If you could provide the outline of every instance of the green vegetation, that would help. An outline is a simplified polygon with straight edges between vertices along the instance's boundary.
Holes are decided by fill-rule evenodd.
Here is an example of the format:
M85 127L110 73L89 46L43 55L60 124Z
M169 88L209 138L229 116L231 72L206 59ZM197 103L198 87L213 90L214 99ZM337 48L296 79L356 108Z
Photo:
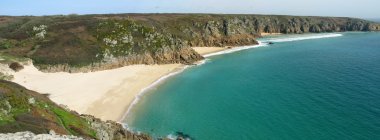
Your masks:
M9 80L13 79L13 76L11 75L7 75L1 72L0 73L0 80Z
M76 115L61 108L55 107L53 107L52 111L57 115L59 120L66 129L67 130L71 133L69 134L75 135L88 134L93 137L96 137L96 132L93 130L88 128L90 128L90 127L88 123L82 118L80 118ZM80 133L76 131L81 131Z
M85 137L90 138L95 138L97 133L93 130L88 122L77 114L66 110L58 106L52 102L44 95L39 94L28 90L16 84L9 82L0 80L0 132L4 133L8 132L31 131L38 134L41 133L47 133L51 130L53 130L57 133L62 134L67 134Z
M115 122L109 121L105 122L90 115L80 115L74 111L70 111L64 107L59 106L51 101L46 95L40 94L29 90L17 84L8 81L0 80L0 133L12 133L25 131L29 131L35 134L45 134L50 132L53 130L56 134L63 135L73 135L88 139L115 139L119 140L126 139L126 140L133 139L145 140L146 139L150 140L151 138L144 134L135 134L123 128L122 125Z
M255 15L223 15L201 14L120 14L116 15L80 15L58 16L44 16L38 17L30 16L14 17L0 16L0 53L9 55L20 58L31 58L36 66L64 65L68 65L72 67L79 67L86 66L105 61L109 58L122 57L133 57L142 59L136 62L145 63L143 57L147 54L151 56L155 59L163 57L165 50L177 51L184 47L193 46L228 46L251 45L256 43L255 38L259 36L261 32L272 32L291 33L356 31L371 31L380 30L380 24L358 19L348 18L291 16ZM181 59L181 57L170 57L159 60L164 62L154 62L156 63L183 62L178 60L164 60L167 59Z
M97 28L97 37L98 41L102 42L102 54L104 57L111 56L122 56L134 53L133 47L135 46L140 47L135 44L135 40L138 38L142 38L146 33L150 32L149 29L139 25L131 21L127 20L123 21L119 21L115 20L116 21L110 21L99 23L98 27ZM135 37L136 39L133 38Z
M9 40L13 40L21 43L13 43L11 48L3 49L1 53L21 58L27 57L32 59L37 64L47 64L51 65L60 64L68 64L74 66L82 66L91 64L100 60L95 57L99 50L96 39L91 33L96 29L97 21L90 21L86 18L82 16L79 20L77 17L54 16L52 17L3 17L4 21L2 24L0 21L0 38Z
M5 40L0 40L0 49L8 49L14 46L15 42L16 41L12 41L4 39Z
M159 49L172 46L176 42L171 36L162 34L154 30L154 28L145 26L141 24L137 24L137 23L128 19L123 20L110 20L103 22L99 23L96 34L98 41L102 43L101 47L102 53L103 58L112 57L120 57L127 56L133 54L140 54L148 52L151 53L155 53Z

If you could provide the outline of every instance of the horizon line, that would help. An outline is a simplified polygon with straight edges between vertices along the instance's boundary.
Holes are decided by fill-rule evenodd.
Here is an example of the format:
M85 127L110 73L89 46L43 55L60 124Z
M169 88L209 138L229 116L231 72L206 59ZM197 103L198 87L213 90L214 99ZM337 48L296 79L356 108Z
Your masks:
M156 15L163 14L161 15L169 14L188 15L250 15L269 16L287 16L306 17L325 17L344 18L349 18L368 19L380 19L380 18L364 18L360 17L340 16L333 16L313 15L296 15L288 14L290 15L282 14L264 14L244 13L207 13L187 12L141 12L137 13L131 12L130 13L126 12L127 13L86 13L82 14L80 13L60 14L52 14L30 15L26 14L14 15L10 15L0 14L0 16L22 17L35 17L54 16L72 16L76 15L80 16L91 15L113 15L132 14L151 15Z

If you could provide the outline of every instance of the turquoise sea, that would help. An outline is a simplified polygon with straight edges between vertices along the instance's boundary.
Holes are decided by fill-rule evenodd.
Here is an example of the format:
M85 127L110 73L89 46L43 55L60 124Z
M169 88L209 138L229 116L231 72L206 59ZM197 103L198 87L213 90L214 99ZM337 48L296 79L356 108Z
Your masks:
M174 137L178 132L197 140L208 140L212 139L229 140L297 140L331 139L352 140L373 140L380 139L380 33L367 33L356 32L352 33L338 33L342 35L330 34L288 35L261 39L262 42L272 41L276 44L210 57L204 64L188 68L181 73L171 77L156 87L149 90L132 109L125 121L131 129L151 134L156 137Z

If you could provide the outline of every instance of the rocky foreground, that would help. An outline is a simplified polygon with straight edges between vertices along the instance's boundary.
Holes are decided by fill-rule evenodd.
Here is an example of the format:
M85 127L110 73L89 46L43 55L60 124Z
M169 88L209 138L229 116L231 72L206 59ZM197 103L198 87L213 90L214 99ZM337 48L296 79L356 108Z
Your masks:
M190 47L211 46L237 46L257 44L256 38L263 33L275 33L292 34L353 31L380 31L380 24L355 18L335 17L280 16L268 15L222 15L200 14L117 14L115 15L88 15L48 16L36 17L32 16L14 17L4 16L0 17L0 53L9 57L26 58L32 59L34 64L41 70L52 72L62 71L73 72L84 72L108 69L134 64L163 64L174 63L191 64L204 58Z
M31 132L27 131L23 132L11 133L4 134L0 134L0 139L3 140L85 140L85 139L80 137L69 135L57 135L53 133L51 134L37 134L37 135Z

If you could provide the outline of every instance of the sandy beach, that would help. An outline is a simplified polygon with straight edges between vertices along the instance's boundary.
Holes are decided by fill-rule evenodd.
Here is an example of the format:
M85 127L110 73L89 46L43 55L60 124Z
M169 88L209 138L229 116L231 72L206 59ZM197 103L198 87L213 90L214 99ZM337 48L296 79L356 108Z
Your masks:
M262 36L276 35L281 35L283 33L266 33L262 32L261 35Z
M83 114L88 114L93 115L104 120L120 121L135 98L141 91L162 77L171 73L182 69L185 65L179 64L153 65L137 65L127 66L115 69L95 72L83 73L69 73L65 72L51 73L44 73L40 71L31 64L29 64L22 70L13 74L14 78L12 81L26 87L27 88L42 93L49 94L50 99L59 104L65 105L69 108ZM195 50L202 55L204 55L221 51L228 49L227 47L194 47Z
M192 47L195 51L204 56L205 55L218 52L223 51L231 48L227 47Z
M110 120L119 121L124 114L129 105L132 103L136 95L140 93L141 90L157 80L161 77L181 68L182 64L168 64L166 65L135 65L109 70L86 73L68 73L64 72L54 73L44 73L39 71L32 65L27 66L22 70L14 74L13 82L17 83L24 86L29 89L42 93L48 93L50 98L56 103L65 105L69 108L83 114L88 114L93 115L104 120Z

